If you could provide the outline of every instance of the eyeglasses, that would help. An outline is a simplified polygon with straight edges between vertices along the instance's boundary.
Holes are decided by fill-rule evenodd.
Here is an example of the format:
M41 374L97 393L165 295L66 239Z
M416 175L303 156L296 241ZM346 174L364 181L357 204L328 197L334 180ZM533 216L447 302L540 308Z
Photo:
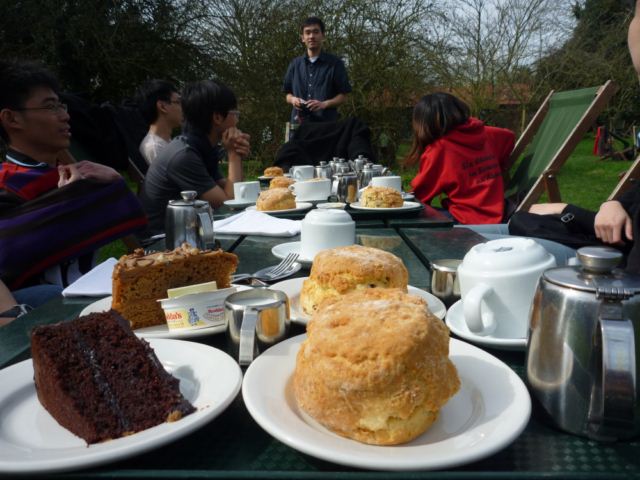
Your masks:
M227 113L235 115L238 120L240 117L240 111L238 110L231 110Z
M68 105L64 103L55 103L39 107L26 107L14 109L12 110L19 111L39 111L37 110L47 111L52 114L59 115L68 111Z

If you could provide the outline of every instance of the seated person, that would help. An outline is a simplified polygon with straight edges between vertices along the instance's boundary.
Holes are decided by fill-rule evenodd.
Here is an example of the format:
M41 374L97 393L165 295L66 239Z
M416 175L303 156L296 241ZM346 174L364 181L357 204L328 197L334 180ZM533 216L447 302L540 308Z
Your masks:
M515 141L514 133L506 129L486 126L479 120L470 116L469 107L453 95L441 92L423 96L413 110L412 124L414 134L413 145L404 163L409 166L419 163L419 170L411 184L417 199L429 205L436 196L446 195L441 204L457 222L464 224L501 223L504 213L504 194L503 173L508 167L508 160Z
M250 151L249 135L242 132L236 127L239 116L236 97L228 87L210 80L206 80L186 85L182 92L182 107L185 120L183 134L173 139L150 166L145 178L141 201L149 219L150 234L156 234L164 231L165 214L167 205L170 200L181 199L180 192L187 190L196 191L199 199L208 201L214 208L220 206L225 200L234 199L233 184L242 180L242 160ZM220 141L226 150L228 159L228 178L223 177L219 168L219 163L224 151L217 145Z
M136 99L140 110L149 127L149 131L140 144L139 151L148 164L152 163L162 149L168 145L171 140L173 130L181 126L182 120L182 112L180 95L175 87L171 83L158 79L147 81L137 92Z
M7 146L6 157L0 165L0 276L13 290L28 283L39 283L41 276L51 274L64 286L92 267L91 261L79 262L81 258L91 257L94 249L146 225L146 220L139 204L118 173L110 167L87 161L73 163L66 151L70 143L71 134L66 104L59 102L57 81L51 73L37 64L24 62L0 62L0 135Z

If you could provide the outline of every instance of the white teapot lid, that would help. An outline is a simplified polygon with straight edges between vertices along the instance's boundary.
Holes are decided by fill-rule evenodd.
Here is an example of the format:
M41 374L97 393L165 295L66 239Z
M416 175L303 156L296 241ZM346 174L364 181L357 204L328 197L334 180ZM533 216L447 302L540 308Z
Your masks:
M553 256L543 247L532 239L519 237L499 239L476 245L465 255L460 268L484 272L526 269L547 263Z

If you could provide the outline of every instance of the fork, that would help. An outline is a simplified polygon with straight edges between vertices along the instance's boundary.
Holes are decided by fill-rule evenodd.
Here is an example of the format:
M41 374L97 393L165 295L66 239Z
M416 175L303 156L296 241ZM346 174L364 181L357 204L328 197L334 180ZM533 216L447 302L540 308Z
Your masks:
M256 279L269 281L277 279L291 268L299 256L297 253L289 253L280 263L270 268L258 271L253 274L242 274L234 275L231 282L235 282L249 278L256 278Z
M275 279L288 270L295 262L298 258L299 254L297 253L289 253L280 263L269 270L262 272L259 278L269 280Z

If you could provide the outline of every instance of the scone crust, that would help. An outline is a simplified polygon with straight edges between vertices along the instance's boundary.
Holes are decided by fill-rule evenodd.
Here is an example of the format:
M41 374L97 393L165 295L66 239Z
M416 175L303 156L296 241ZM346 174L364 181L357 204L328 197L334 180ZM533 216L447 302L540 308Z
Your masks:
M274 189L263 190L260 194L256 204L256 209L260 211L272 211L296 208L295 198L291 192L286 188L272 188Z
M270 180L269 189L278 188L286 188L290 185L296 182L294 179L287 177L282 176L278 176L276 177L275 177Z
M264 176L269 177L274 177L283 176L284 174L283 169L279 167L275 166L271 166L273 167L267 167L264 171Z
M301 291L300 300L303 311L308 314L312 314L324 300L341 295L353 290L359 290L373 288L400 288L406 292L408 283L408 271L400 258L388 252L374 248L353 245L320 251L314 258L309 278L304 281Z
M294 393L299 407L326 427L339 434L368 444L389 445L407 442L423 433L437 418L439 409L459 390L460 383L455 366L448 358L449 332L444 323L428 311L426 303L419 297L406 294L398 289L373 289L348 294L325 302L307 325L307 337L298 352L294 380Z
M364 207L375 208L398 208L403 206L404 201L400 192L392 188L379 186L368 186L362 193L360 200L360 205Z

